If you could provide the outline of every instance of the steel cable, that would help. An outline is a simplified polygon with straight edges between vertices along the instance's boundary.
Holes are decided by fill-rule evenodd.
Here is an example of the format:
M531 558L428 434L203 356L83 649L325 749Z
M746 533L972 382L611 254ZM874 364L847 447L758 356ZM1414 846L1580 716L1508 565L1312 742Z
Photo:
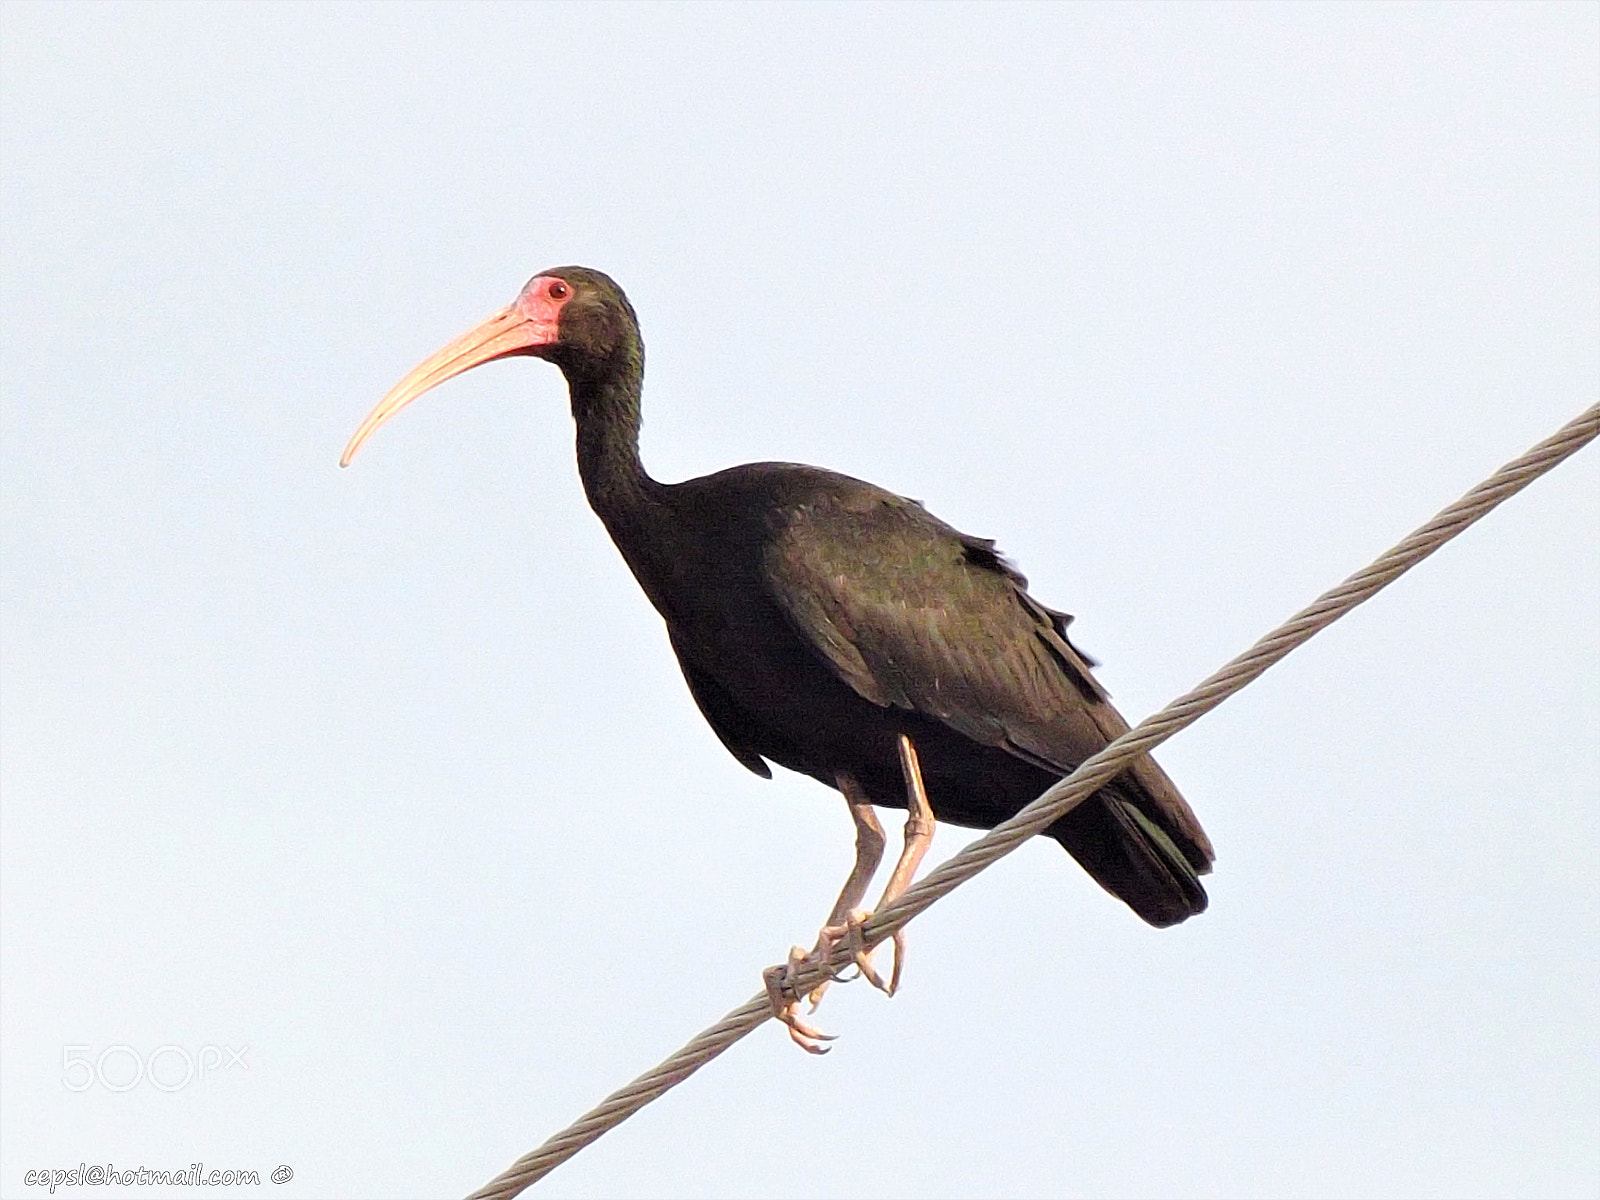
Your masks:
M1596 404L1476 487L1357 574L1327 592L1197 686L1097 752L1017 814L972 843L872 917L862 927L869 946L886 939L943 896L995 862L1098 790L1137 756L1162 743L1237 692L1301 644L1382 589L1504 501L1600 435L1600 404ZM665 1061L619 1090L474 1193L467 1200L509 1200L774 1016L764 990L710 1027ZM794 979L796 993L804 994L852 961L852 948L840 943L826 961L807 963Z

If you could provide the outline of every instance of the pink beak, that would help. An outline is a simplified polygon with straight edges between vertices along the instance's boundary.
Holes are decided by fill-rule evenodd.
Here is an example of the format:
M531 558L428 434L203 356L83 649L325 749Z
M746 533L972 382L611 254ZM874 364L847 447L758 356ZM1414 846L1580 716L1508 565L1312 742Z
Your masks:
M519 354L527 354L556 341L558 336L557 313L537 310L531 315L524 311L523 298L453 341L413 369L373 409L352 436L341 457L340 467L347 466L366 439L411 401L449 379L486 362Z

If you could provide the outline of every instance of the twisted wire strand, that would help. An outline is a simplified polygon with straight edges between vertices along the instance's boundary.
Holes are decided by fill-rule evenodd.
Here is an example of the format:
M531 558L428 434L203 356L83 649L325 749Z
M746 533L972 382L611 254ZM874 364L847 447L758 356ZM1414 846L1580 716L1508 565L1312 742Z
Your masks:
M869 946L886 939L927 908L1093 794L1137 757L1163 742L1243 688L1300 645L1382 589L1504 501L1600 435L1600 404L1596 404L1477 486L1372 563L1327 592L1192 689L1089 758L1014 816L959 852L864 923L863 936ZM475 1192L467 1200L509 1200L710 1061L774 1015L764 991L705 1030L672 1056L619 1090ZM841 942L827 960L807 963L793 981L800 996L844 968L854 955L850 946Z

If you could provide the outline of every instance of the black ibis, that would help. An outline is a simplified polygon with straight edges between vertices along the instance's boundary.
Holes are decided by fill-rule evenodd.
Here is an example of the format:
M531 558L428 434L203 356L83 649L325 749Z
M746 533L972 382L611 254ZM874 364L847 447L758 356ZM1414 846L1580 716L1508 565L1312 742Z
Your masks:
M620 287L598 270L562 266L534 276L512 304L420 364L381 401L356 431L343 454L343 466L376 429L417 396L479 364L516 354L544 358L561 369L569 386L580 475L589 502L663 620L693 699L717 736L740 764L769 779L773 762L839 790L857 830L857 861L819 937L819 949L859 929L863 901L885 841L873 805L908 809L905 846L880 905L907 887L938 820L975 828L993 828L1128 727L1067 635L1070 618L1031 597L1025 577L986 540L961 533L910 500L862 481L818 468L788 463L752 463L676 484L659 483L644 470L639 452L644 354L636 314ZM1170 926L1204 910L1208 899L1198 879L1213 863L1213 849L1193 812L1155 760L1146 757L1046 830L1106 889L1152 926ZM802 1023L794 990L768 976L775 1010L800 1045L817 1052L822 1035ZM905 950L897 941L893 977L884 985L865 954L856 955L864 975L892 995Z

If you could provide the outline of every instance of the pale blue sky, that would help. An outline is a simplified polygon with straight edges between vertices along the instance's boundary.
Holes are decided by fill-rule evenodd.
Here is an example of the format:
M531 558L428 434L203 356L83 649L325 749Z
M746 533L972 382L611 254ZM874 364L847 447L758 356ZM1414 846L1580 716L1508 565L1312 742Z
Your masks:
M294 1169L293 1182L224 1193L304 1198L461 1195L750 995L763 968L814 933L850 860L850 826L836 794L791 774L763 783L730 759L694 711L656 619L580 494L559 373L526 359L484 368L417 403L339 472L345 437L398 376L553 263L586 262L617 277L639 310L649 351L644 457L669 480L759 458L816 462L890 486L1008 551L1073 627L1130 720L1152 711L1594 400L1600 372L1600 9L1593 5L921 7L7 4L0 12L4 567L0 1194L25 1196L24 1171L86 1162ZM835 988L819 1016L838 1048L814 1061L769 1026L548 1179L547 1196L1592 1196L1600 1185L1600 888L1600 452L1591 448L1161 752L1218 846L1210 912L1172 931L1148 930L1049 844L1027 847L913 924L904 993ZM63 1056L229 1045L248 1059L183 1087L70 1090ZM943 830L935 859L970 836Z

